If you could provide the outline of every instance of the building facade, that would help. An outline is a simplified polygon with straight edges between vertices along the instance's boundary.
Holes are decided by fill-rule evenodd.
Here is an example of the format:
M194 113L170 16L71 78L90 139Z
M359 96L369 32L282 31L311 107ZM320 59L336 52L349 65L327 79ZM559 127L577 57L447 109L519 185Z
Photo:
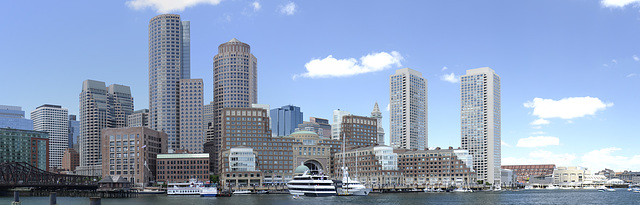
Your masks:
M204 87L202 79L180 79L180 99L179 103L180 107L180 139L180 149L187 150L191 153L203 153L203 146L205 139L205 127L203 123L204 118L203 103L203 95Z
M543 176L552 175L556 167L554 164L543 164L539 165L502 165L501 167L502 169L506 169L513 170L517 177L516 179L517 183L521 183L524 184L530 181L531 178L538 176Z
M164 14L153 17L150 21L148 27L149 39L149 112L150 125L152 129L167 133L168 137L168 149L172 152L181 147L179 139L180 135L180 90L180 79L190 79L190 21L181 21L180 15L174 14Z
M341 130L341 139L344 138L346 147L359 147L377 145L378 133L377 119L370 117L361 116L353 115L347 115L342 117Z
M150 128L149 119L149 109L140 109L142 110L137 110L127 117L127 126L125 127L146 127Z
M341 126L343 116L350 115L350 112L338 109L333 111L333 117L331 127L331 139L338 140L342 139L341 138L341 132L342 124Z
M366 186L373 186L387 184L400 184L403 175L398 166L398 154L394 152L392 147L383 145L377 145L347 150L333 153L334 167L333 166L334 179L342 179L343 176L342 167L348 167L349 175L352 179L356 179Z
M31 118L34 123L34 131L43 131L49 133L49 167L62 168L62 159L65 149L68 148L69 132L69 127L68 110L58 105L52 105L46 104L37 107L35 110L31 112Z
M270 111L271 129L273 133L273 136L287 136L294 132L298 125L303 123L303 112L300 111L300 107L295 106L291 105L287 105L280 108L275 108Z
M67 148L64 152L62 160L62 169L67 171L71 171L71 172L75 171L78 166L80 166L79 155L79 154L75 149L71 148Z
M118 128L126 126L126 116L130 115L133 111L133 99L131 96L130 87L116 84L106 87L104 82L91 80L85 80L80 95L79 111L80 113L80 133L79 142L80 166L76 170L79 175L98 176L102 174L101 134L102 128Z
M474 160L474 170L476 170L478 175L478 180L494 184L500 184L501 150L501 102L500 77L491 68L486 67L468 70L465 75L461 76L460 80L461 84L461 148L468 150L473 156Z
M403 171L404 181L405 184L422 184L463 185L476 183L476 174L472 167L472 157L467 150L455 149L451 147L448 149L440 149L439 147L432 150L415 150L397 149L393 151L398 153L398 168Z
M190 179L195 179L198 181L209 181L209 154L207 153L192 154L184 153L178 154L161 154L157 155L158 164L157 175L157 182L166 183L189 182Z
M384 129L382 126L382 113L379 108L377 101L374 106L373 110L371 113L371 117L377 120L377 144L382 145L386 144L385 143L385 139L384 138L385 134Z
M24 162L43 170L49 170L49 139L48 132L28 130L23 130L7 128L0 128L0 163L5 162Z
M555 184L570 185L578 185L582 184L585 180L587 176L591 175L591 171L584 167L579 167L573 166L571 167L557 167L554 171L553 176L554 182Z
M303 121L303 123L298 125L298 129L295 131L309 131L314 132L318 134L320 138L327 139L331 139L331 126L329 123L328 119L319 118L315 117L310 117L310 121Z
M423 78L421 73L415 70L407 68L396 70L395 74L390 76L390 141L392 147L404 149L414 149L423 150L428 147L428 134L427 130L428 126L427 105L427 79Z
M16 106L0 105L0 128L9 128L25 130L33 130L33 121L30 119L25 119L25 113L20 106Z
M139 185L145 184L156 180L157 155L163 153L167 153L167 134L162 132L156 131L146 127L126 127L124 128L106 128L102 130L102 163L104 167L102 170L102 176L111 176L118 175L125 178L129 182Z
M257 167L257 151L254 151L252 148L240 146L238 147L234 147L223 152L221 161L222 170L220 175L223 184L232 186L237 185L250 185L252 184L257 185L263 183L262 179L261 172Z
M214 116L214 102L210 102L210 103L203 106L203 124L205 128L205 130L209 128L209 126L213 126Z

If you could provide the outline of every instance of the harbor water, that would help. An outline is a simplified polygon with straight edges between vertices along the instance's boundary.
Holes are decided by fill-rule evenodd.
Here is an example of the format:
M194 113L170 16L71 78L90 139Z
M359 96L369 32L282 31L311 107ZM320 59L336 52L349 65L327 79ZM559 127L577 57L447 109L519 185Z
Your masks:
M640 193L629 192L625 189L617 189L617 192L599 192L595 190L533 190L490 192L458 193L426 193L422 192L402 193L373 193L368 196L344 196L322 197L302 197L302 199L293 199L291 195L286 194L236 195L229 197L170 196L164 195L141 195L136 198L101 198L102 205L162 205L167 204L190 205L231 204L272 204L276 205L291 204L317 205L338 204L401 204L405 205L416 204L564 204L640 204ZM73 197L58 197L56 202L60 205L90 205L89 198ZM21 205L46 205L49 201L49 197L20 197ZM13 197L0 197L0 205L11 204Z

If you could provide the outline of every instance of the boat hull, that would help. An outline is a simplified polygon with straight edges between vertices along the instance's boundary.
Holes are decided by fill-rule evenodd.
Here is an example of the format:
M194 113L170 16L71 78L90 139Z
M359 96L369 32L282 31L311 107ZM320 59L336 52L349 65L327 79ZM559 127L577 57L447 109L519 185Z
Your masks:
M303 194L306 196L315 197L321 197L336 196L336 193L316 193L318 192L312 193L308 192Z

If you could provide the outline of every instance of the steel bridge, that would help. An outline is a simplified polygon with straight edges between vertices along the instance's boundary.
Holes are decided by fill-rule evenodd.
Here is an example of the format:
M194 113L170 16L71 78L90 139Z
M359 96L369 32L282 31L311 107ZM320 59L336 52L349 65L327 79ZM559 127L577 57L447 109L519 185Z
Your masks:
M57 189L61 188L74 189L97 189L99 177L95 176L68 175L49 172L40 169L27 163L21 162L2 162L0 165L0 189L4 189L20 187L32 187L38 189Z

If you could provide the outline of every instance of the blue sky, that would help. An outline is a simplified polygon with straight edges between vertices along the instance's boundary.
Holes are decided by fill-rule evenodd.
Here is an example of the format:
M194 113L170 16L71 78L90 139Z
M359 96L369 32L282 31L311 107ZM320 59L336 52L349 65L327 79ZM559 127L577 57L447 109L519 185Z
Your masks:
M640 82L640 5L637 0L586 1L582 0L492 1L295 1L193 0L189 6L180 2L153 0L125 1L0 1L0 104L21 106L28 112L45 103L63 105L73 114L78 114L78 100L82 81L90 79L131 86L136 109L148 108L148 22L153 16L164 13L176 13L191 22L191 78L204 78L206 103L212 100L212 60L219 44L236 38L251 45L253 54L258 58L258 101L273 108L291 104L302 107L305 119L312 116L330 119L333 109L347 110L356 115L369 115L376 100L383 112L385 130L389 130L387 106L389 101L388 86L389 76L397 69L407 67L420 71L428 81L429 125L429 147L460 147L460 101L458 77L468 69L491 66L502 79L502 164L554 163L558 165L586 166L595 171L608 167L617 170L640 170L639 135L636 129L640 126L640 109L638 105Z

